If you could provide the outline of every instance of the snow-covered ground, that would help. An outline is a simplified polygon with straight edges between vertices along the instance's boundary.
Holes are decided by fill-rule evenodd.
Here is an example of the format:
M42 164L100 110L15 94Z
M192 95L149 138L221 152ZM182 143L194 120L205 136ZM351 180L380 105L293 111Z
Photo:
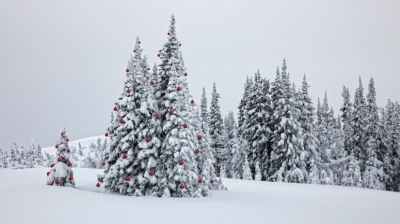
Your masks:
M4 224L49 223L65 224L80 223L96 224L125 223L144 223L181 224L185 223L196 224L211 224L234 223L253 224L257 223L270 224L286 223L329 224L365 224L369 223L392 224L400 224L400 193L353 188L299 184L273 183L226 179L225 183L229 190L214 192L212 196L205 198L168 198L134 197L103 193L95 187L96 181L96 174L102 170L75 168L76 188L45 186L47 168L23 169L22 170L0 169L0 223Z

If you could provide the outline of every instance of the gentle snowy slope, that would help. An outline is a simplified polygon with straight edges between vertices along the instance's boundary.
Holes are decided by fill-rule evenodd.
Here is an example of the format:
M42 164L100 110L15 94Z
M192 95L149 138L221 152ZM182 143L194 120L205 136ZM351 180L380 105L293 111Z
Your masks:
M101 193L95 186L96 176L102 170L74 168L76 188L64 187L54 187L45 185L46 173L48 169L44 168L18 170L0 169L0 223L12 224L39 223L43 224L48 223L93 223L97 224L116 223L157 223L170 224L185 223L198 224L245 223L269 223L273 224L280 223L334 224L349 223L354 224L359 223L365 224L369 223L396 224L400 223L400 194L390 192L352 188L299 184L272 183L236 180L224 180L229 190L216 192L211 197L198 199L188 198L142 198Z

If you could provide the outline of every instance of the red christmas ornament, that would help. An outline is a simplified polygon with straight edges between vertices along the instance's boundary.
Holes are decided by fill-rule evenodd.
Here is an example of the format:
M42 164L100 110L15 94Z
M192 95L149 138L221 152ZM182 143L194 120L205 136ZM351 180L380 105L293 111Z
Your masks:
M128 94L131 93L131 89L129 87L127 91Z
M125 179L125 181L130 181L131 179L131 177L130 176L126 176Z
M189 75L185 72L184 75L185 77Z
M101 184L99 183L97 183L96 186L98 188L100 188Z
M71 181L74 179L73 176L69 176L68 179Z
M107 131L105 134L105 137L108 137L109 135L109 133Z
M59 156L57 159L58 162L61 162L62 160L61 156L60 158Z
M200 135L198 135L197 138L199 141L202 140L202 136Z
M210 183L213 184L214 182L213 178L212 180L211 178Z
M122 118L119 120L120 124L125 124L125 120Z
M199 184L203 183L203 180L200 178L199 177L198 182Z
M122 154L122 158L127 159L128 158L128 154L127 153L123 153L125 154Z
M186 123L184 123L183 126L183 128L188 128L188 124Z
M49 176L51 172L47 172L47 176Z
M172 115L174 114L174 111L171 107L168 112L171 116Z
M177 91L181 91L181 87L179 86L177 86L176 89Z
M195 153L197 156L200 152L200 150L198 149L197 150L196 148Z
M55 165L56 164L51 164L50 166L52 169Z
M167 35L170 35L170 32L168 32Z
M195 104L195 102L193 98L191 101L191 104Z
M117 109L116 105L113 109L114 111L118 111L118 107Z
M71 167L72 165L72 164L69 160L67 163L67 166Z
M149 172L150 177L151 176L154 176L155 173L153 169L152 168Z
M151 138L150 137L146 137L145 140L148 144L151 140Z
M64 136L64 132L60 132L62 133L59 135Z
M160 119L160 117L157 113L157 115L155 115L155 119L158 120Z
M55 184L57 185L61 184L60 183L59 179L55 179Z
M67 149L67 153L70 153L70 149Z
M181 190L185 188L185 184L181 183L179 186L179 190L180 188Z
M184 166L184 160L180 160L179 159L178 164L182 166L183 164Z
M157 57L160 57L160 53L159 54L158 52Z
M58 149L59 145L58 147L58 143L57 145L56 143L55 148Z
M128 67L126 70L127 74L129 71Z

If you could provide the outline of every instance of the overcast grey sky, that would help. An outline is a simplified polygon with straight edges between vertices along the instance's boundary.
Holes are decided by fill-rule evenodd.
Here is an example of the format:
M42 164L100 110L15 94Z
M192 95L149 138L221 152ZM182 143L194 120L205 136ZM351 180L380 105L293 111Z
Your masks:
M27 144L32 139L44 146L54 144L62 127L66 126L71 139L103 134L109 123L113 103L120 94L125 75L124 70L136 37L140 36L150 63L156 62L156 54L166 40L170 14L176 15L178 37L183 44L183 54L189 74L189 84L193 95L199 98L203 85L209 92L214 80L222 96L221 105L223 113L236 109L241 96L245 77L260 69L263 75L273 78L276 67L286 57L291 78L299 85L302 75L306 73L311 87L310 91L315 102L317 97L328 91L330 103L337 109L341 102L340 92L343 84L349 86L353 93L360 75L366 84L370 76L375 77L379 104L383 105L387 98L400 99L400 1L375 0L287 1L216 0L186 1L147 1L53 0L0 0L0 145L7 149L13 141Z

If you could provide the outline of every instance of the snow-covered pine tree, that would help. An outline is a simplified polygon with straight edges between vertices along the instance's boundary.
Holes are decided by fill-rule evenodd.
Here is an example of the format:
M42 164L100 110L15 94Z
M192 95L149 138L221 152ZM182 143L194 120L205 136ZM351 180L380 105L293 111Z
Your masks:
M227 160L226 151L223 137L224 133L223 121L220 110L219 101L220 96L216 89L216 85L214 82L213 87L212 96L210 108L209 119L209 126L211 145L212 150L216 160L216 172L219 177L220 175L220 171L222 166L224 166Z
M365 169L366 154L365 150L366 140L366 127L367 125L366 104L364 96L364 90L362 82L360 76L359 81L359 86L356 90L355 95L353 106L352 121L352 128L353 132L351 136L352 140L352 144L355 159L359 162L361 173L363 173Z
M347 154L348 155L352 154L353 148L352 144L353 144L352 136L353 132L352 127L352 105L350 99L350 94L349 89L344 86L343 87L342 94L343 100L343 104L340 110L341 110L342 129L343 133L344 141L343 139L344 148Z
M225 128L224 132L224 136L225 150L228 155L228 158L224 167L225 174L227 178L232 178L232 175L231 164L230 164L232 156L232 146L231 144L233 139L237 137L237 131L236 122L232 111L230 111L226 117L224 119L224 128Z
M363 186L367 188L378 189L385 190L385 182L386 176L383 169L384 155L387 149L386 145L384 141L383 131L383 127L379 117L378 107L376 103L376 93L374 81L371 77L368 87L368 93L366 99L367 116L366 139L365 152L366 150L366 166L365 170L363 174Z
M75 186L75 183L72 168L71 170L72 164L70 160L70 156L69 139L64 128L62 132L59 140L55 146L57 152L56 161L50 165L51 169L47 174L47 184L50 185L64 186L69 185Z
M244 177L241 179L248 180L253 180L252 174L250 169L249 164L247 157L247 152L244 156L243 172L242 176Z
M342 178L341 183L343 186L360 187L362 186L362 181L360 169L358 162L353 155L350 155L350 159L346 166L346 169L344 170Z
M131 174L137 174L138 170L133 170L132 165L138 154L138 150L136 136L136 128L137 112L136 108L140 108L140 100L138 96L138 85L142 85L141 81L142 77L136 77L143 75L142 59L141 55L142 51L139 38L137 38L134 51L134 55L129 62L126 71L127 75L127 79L124 84L122 95L115 104L114 110L112 117L111 124L106 133L110 140L110 146L108 150L105 154L105 158L106 162L105 166L104 175L99 175L98 180L104 184L104 188L108 191L132 195L137 189L137 183L138 179ZM100 186L99 182L96 186Z
M272 89L272 109L274 113L271 120L274 127L272 151L270 159L271 165L269 168L269 180L276 181L295 182L300 183L305 182L305 177L307 174L303 172L305 166L304 157L304 150L301 126L298 120L299 112L295 103L295 94L291 86L288 72L287 71L286 62L284 59L281 74L276 76Z
M137 178L137 189L134 193L137 195L151 195L155 196L159 195L159 182L158 178L160 173L158 169L159 157L159 149L161 145L161 141L158 134L161 132L161 125L157 102L155 98L153 86L156 81L157 83L157 76L154 74L149 74L149 70L145 56L141 62L136 74L134 73L136 84L137 82L138 99L141 99L136 104L135 111L136 117L135 121L136 131L136 138L138 150L138 154L130 168L132 171L132 177Z
M160 110L162 126L161 140L162 139L159 172L159 177L161 181L159 184L161 196L185 197L186 196L198 196L196 193L198 183L197 168L195 157L195 136L189 120L189 109L186 73L184 68L180 51L180 43L177 38L175 27L175 19L173 15L171 18L170 29L168 33L168 40L159 54L161 61L159 68L159 73L160 83L157 88L157 99Z
M247 112L243 124L243 130L242 134L244 138L248 143L249 148L248 155L248 159L250 168L254 177L256 172L256 168L255 164L258 162L263 181L267 179L268 163L270 150L271 132L268 126L272 112L270 107L271 103L269 88L270 86L269 81L261 77L260 71L257 71L254 77L254 83L249 94L246 106Z
M301 125L303 132L304 139L303 142L305 152L307 169L311 176L311 172L315 176L311 178L313 179L308 179L308 182L313 183L319 182L314 178L319 172L318 170L320 166L320 160L319 153L317 149L317 144L318 140L315 136L315 110L308 92L309 85L306 79L305 74L303 77L302 87L298 94L297 93L298 99L298 104L300 112L299 121Z
M247 103L249 99L250 94L254 84L253 81L253 79L249 77L247 77L246 80L244 87L244 93L242 98L238 107L239 112L238 115L238 136L242 136L243 131L245 127L244 128L244 123L247 115L248 113L247 107Z
M386 190L393 191L400 191L400 129L400 106L397 102L393 102L389 100L386 106L385 115L385 127L386 141L388 146L388 150L386 152L384 162L384 171L388 176L386 182Z

